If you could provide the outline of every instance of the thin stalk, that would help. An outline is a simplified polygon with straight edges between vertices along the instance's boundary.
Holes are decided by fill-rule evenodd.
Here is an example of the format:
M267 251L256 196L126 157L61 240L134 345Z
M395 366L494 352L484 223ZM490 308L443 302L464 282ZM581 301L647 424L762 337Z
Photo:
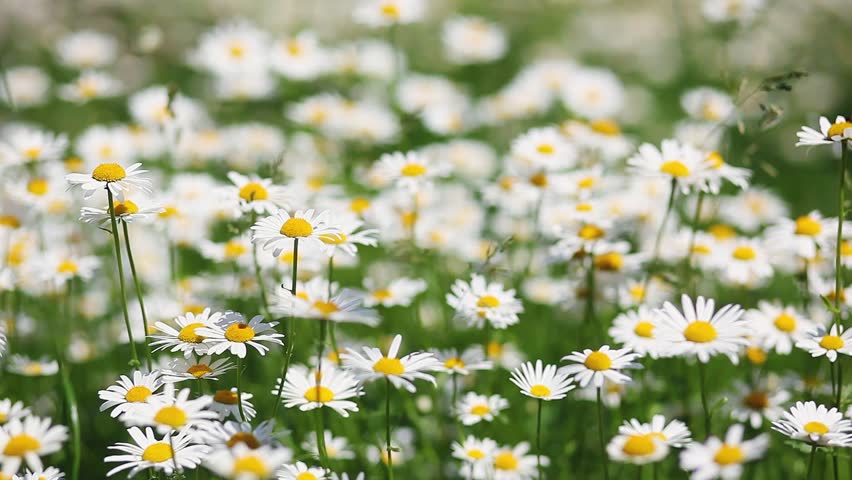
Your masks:
M72 436L71 440L72 454L72 465L69 480L78 480L81 460L81 437L79 411L75 392L70 377L69 371L64 359L65 349L61 345L58 334L56 343L57 351L57 359L59 366L63 392L67 405L67 413ZM67 282L66 297L66 316L69 327L74 324L72 280L70 278Z
M684 281L691 280L692 266L692 260L694 252L696 236L701 216L705 193L704 191L699 191L695 210L690 228L690 234L688 246L688 251L685 260L685 276ZM697 281L692 290L693 297L695 296L697 285Z
M841 248L843 231L843 225L845 218L845 190L846 162L847 142L845 140L841 142L841 154L840 171L838 191L838 219L835 254L835 286L834 305L835 309L834 320L835 327L839 329L842 318L840 299L843 285L843 277Z
M323 468L328 468L327 466L329 461L325 442L322 409L315 409L316 423L316 427L317 447L319 456L320 464Z
M536 432L536 458L537 464L538 480L541 480L543 477L542 473L541 458L541 419L542 415L543 399L538 399L537 421Z
M169 435L169 442L170 446L175 474L178 478L182 478L182 476L175 449L173 439L173 437L176 431L172 431Z
M237 400L238 408L240 415L241 421L246 422L247 420L244 411L242 403L242 395L241 380L243 368L242 367L242 357L237 356Z
M148 323L146 311L144 304L144 300L133 257L129 237L128 227L126 222L122 222L124 236L127 255L135 287L137 297L140 307L145 334L144 338L146 353L146 360L149 372L152 370L153 361L148 338Z
M317 355L317 370L315 396L317 402L321 402L322 394L321 390L322 366L323 353L328 321L320 319L319 323L320 330ZM316 426L317 444L321 467L328 468L328 458L324 438L324 420L322 414L322 409L316 409Z
M118 272L121 300L126 328L131 350L131 357L130 366L135 369L141 365L138 356L133 338L132 328L130 323L126 298L126 291L124 274L119 237L113 202L113 195L107 187L108 201L108 207L111 223L115 254Z
M252 241L252 254L253 264L256 282L258 286L260 296L262 312L265 318L270 318L269 306L264 284L261 273L261 268L258 260L257 247L256 243ZM256 213L252 212L252 224L254 224L256 220Z
M589 262L586 273L586 292L584 316L585 329L592 323L597 323L595 317L595 298L596 294L595 263L595 254L590 252L589 255ZM601 330L600 326L596 330Z
M603 459L602 463L603 465L603 476L604 480L608 480L609 476L608 471L608 465L609 461L607 456L605 443L603 421L602 387L597 387L597 415L599 435L599 444Z
M654 264L658 259L661 240L666 225L672 211L677 190L677 181L674 177L671 182L670 189L666 210L655 238L650 264ZM650 272L645 277L643 284L643 290L642 297L640 301L640 305L643 304L647 296L646 292L651 278Z
M835 405L838 409L842 411L842 392L843 388L842 373L842 358L839 358L837 364L837 383L838 387L836 393Z
M294 343L293 342L295 318L291 315L286 324L286 333L285 337L287 341L287 347L285 353L280 384L276 395L277 400L273 407L271 418L275 420L281 400L284 385L289 368L292 356ZM299 239L294 237L294 245L292 263L292 273L290 293L294 296L297 294L298 258L298 253Z
M699 361L698 365L700 385L700 394L704 417L705 434L709 437L711 433L711 414L709 410L706 392L706 367L704 363Z
M816 447L816 445L812 445L811 450L809 456L808 467L806 477L807 480L811 480L812 476L813 469L815 457Z
M389 377L386 377L386 402L385 409L386 431L386 441L387 463L388 478L391 480L394 478L393 469L392 453L391 434L390 411L390 406L391 384Z

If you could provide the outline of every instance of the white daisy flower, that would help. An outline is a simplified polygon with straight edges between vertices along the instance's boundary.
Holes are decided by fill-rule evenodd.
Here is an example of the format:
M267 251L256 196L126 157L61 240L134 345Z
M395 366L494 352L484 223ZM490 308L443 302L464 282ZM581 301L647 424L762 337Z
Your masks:
M250 228L253 232L252 242L261 245L264 250L272 249L273 256L278 257L292 241L298 240L304 244L312 244L319 247L323 247L322 236L327 235L335 235L340 233L338 228L328 223L329 211L324 211L315 216L313 208L306 210L299 210L292 216L284 210L280 210L274 215L261 219Z
M731 97L726 93L717 89L709 87L699 87L690 90L683 94L680 102L683 109L692 117L697 119L715 123L728 123L733 120L732 115L735 111L736 107Z
M378 243L377 238L379 231L371 228L362 228L364 223L355 216L346 214L348 215L338 215L332 216L329 223L335 226L339 231L333 234L325 234L320 236L320 239L324 245L324 249L329 256L333 256L339 250L351 257L355 257L358 251L358 245L371 246L375 247Z
M770 256L760 239L749 239L740 237L725 243L717 251L717 255L713 261L716 267L721 273L724 280L738 285L749 286L759 286L772 277L774 270L770 261Z
M195 329L196 334L205 337L203 342L210 345L207 354L216 355L228 351L232 354L244 359L247 352L246 344L257 350L260 355L264 355L270 348L260 342L266 342L283 346L281 339L284 335L275 332L274 328L279 322L264 322L263 316L257 315L247 322L241 313L234 312L228 312L217 322Z
M211 313L211 308L205 308L202 312L196 315L190 311L178 316L173 320L177 328L159 321L154 324L154 328L165 335L150 335L151 340L150 346L155 347L154 352L167 349L172 353L180 351L187 359L193 354L202 355L206 354L210 345L204 343L205 337L198 333L197 329L217 324L225 317L222 312Z
M111 409L110 417L116 418L142 404L148 403L159 395L157 392L163 385L160 371L155 371L148 373L133 371L132 378L122 375L117 382L98 393L99 398L104 401L100 408L101 412Z
M268 59L269 42L267 34L249 22L242 20L235 20L217 26L201 35L198 46L189 55L190 63L197 67L214 73L223 75L241 72L256 72L265 70Z
M212 446L233 448L237 445L241 444L253 450L265 445L271 445L273 441L274 421L266 420L253 429L249 422L227 421L223 423L213 422L202 426L195 433L200 442Z
M88 281L93 277L94 273L100 266L100 259L95 256L86 256L76 255L68 252L50 251L46 251L38 267L36 274L59 289L64 286L66 282L74 278L78 278L84 281Z
M705 181L710 192L717 195L721 189L723 181L727 181L741 189L747 189L752 172L748 168L735 167L725 162L724 158L718 151L712 151L705 158L711 163L711 169L705 172Z
M61 425L51 425L51 419L34 416L28 416L22 419L13 419L6 423L0 430L0 464L2 464L2 474L9 477L19 470L20 466L25 463L31 470L40 470L44 467L40 458L59 451L68 437L68 428Z
M42 105L47 101L51 82L50 78L41 68L28 65L22 65L4 69L4 81L0 82L0 101L7 105L13 105L17 108L27 108Z
M46 357L42 357L38 359L33 359L22 355L14 354L10 356L7 370L12 373L24 376L36 377L39 376L51 376L57 374L59 370L59 366L57 361Z
M292 451L288 448L263 445L253 449L249 447L244 443L240 442L228 448L215 448L204 460L204 466L210 470L216 475L233 480L266 480L272 478L284 463L292 459Z
M627 163L637 172L653 178L662 178L675 180L682 193L687 193L694 188L705 189L705 179L713 164L698 150L690 145L682 144L675 140L669 139L662 141L660 149L651 144L645 143L640 146L637 154L630 158Z
M321 467L308 467L304 462L297 462L294 464L285 464L278 473L276 478L279 480L323 480L327 479L327 471Z
M541 400L557 400L565 398L567 392L575 388L569 375L558 369L556 365L543 365L542 360L536 360L535 364L528 362L522 364L511 372L511 382L520 388L522 394Z
M158 471L164 471L166 475L171 475L177 469L194 469L200 464L209 450L208 446L192 444L192 435L186 431L181 431L174 434L168 431L162 439L158 439L151 428L146 428L144 433L138 427L132 427L127 431L135 443L119 443L108 447L123 454L107 456L103 461L121 463L106 474L110 476L129 469L128 476L131 477L144 470L151 469Z
M746 312L744 318L753 328L758 343L764 350L774 350L777 354L786 355L790 353L795 343L814 328L814 324L792 306L783 306L779 303L760 300L756 309L751 309Z
M739 305L726 305L716 312L714 300L698 296L694 304L691 298L684 294L681 299L683 312L679 311L672 303L666 302L658 312L662 318L659 327L660 340L670 345L676 355L688 355L695 356L703 363L707 363L712 356L719 354L727 355L733 363L737 363L739 350L748 344L746 337L751 333L751 328L742 317L744 312Z
M397 357L402 340L402 335L396 335L393 340L386 356L379 349L370 347L362 347L363 355L350 348L340 355L344 368L349 370L361 381L374 381L385 377L397 388L403 388L412 393L416 391L413 381L419 379L428 381L435 385L435 377L425 372L434 371L440 367L440 363L431 352L414 352L400 358Z
M812 357L826 356L832 362L836 362L839 354L852 355L852 329L847 330L841 325L834 324L828 329L824 326L820 326L807 332L796 344L797 348L808 351Z
M573 167L577 160L578 155L575 147L564 138L556 127L534 128L512 141L511 150L512 160L518 163L524 171L537 172L543 171L548 172L553 172Z
M85 162L85 165L112 164L124 165L131 162L138 154L138 149L134 144L133 138L130 134L128 128L124 126L111 126L95 125L86 129L77 139L75 143L75 150ZM80 168L68 168L69 171L78 172L85 170L81 161ZM73 163L65 167L74 167ZM118 175L121 171L117 171L114 175ZM109 173L108 169L103 174ZM111 179L113 175L109 175Z
M31 164L35 162L46 162L58 160L68 146L68 137L63 134L57 135L51 132L27 126L15 125L5 130L2 141L0 141L0 154L3 158L3 163L18 164Z
M612 71L602 68L595 68L572 66L568 71L564 82L561 86L560 96L563 103L566 108L580 117L593 120L612 118L618 118L621 114L625 104L627 95L623 83Z
M446 302L455 309L457 318L461 318L467 321L469 325L479 328L483 327L486 321L499 330L519 322L518 314L522 313L524 309L520 301L516 298L514 289L504 290L503 286L496 282L488 283L483 276L473 273L470 283L458 279L451 287L451 293L446 294Z
M453 63L466 64L489 62L499 59L504 55L507 49L507 40L505 31L498 25L483 18L470 16L458 16L446 20L442 28L442 42L447 56Z
M348 372L329 365L324 365L321 371L305 368L291 368L288 372L281 396L285 407L290 408L298 406L301 411L309 411L317 408L328 407L344 417L348 417L350 411L355 412L359 411L357 403L349 399L355 399L362 394L357 378ZM276 381L276 387L271 391L276 395L281 381L279 377Z
M736 479L742 476L744 463L761 458L769 445L769 438L765 433L749 440L743 440L744 426L736 424L729 428L723 441L713 435L704 443L692 442L680 455L680 468L692 473L690 478L711 480L719 478L724 479Z
M430 186L435 179L448 176L452 170L450 165L414 151L407 152L396 152L383 154L378 161L378 166L384 174L388 181L397 187L406 191L415 192L422 190Z
M277 289L270 308L272 312L279 315L330 321L338 323L359 323L371 326L377 325L379 321L378 313L374 310L362 307L363 295L352 289L339 289L338 283L332 283L329 288L329 281L321 277L315 277L306 283L297 285L297 294L293 295L288 289Z
M642 356L647 355L654 359L669 356L667 349L661 348L661 344L656 337L658 326L660 322L659 315L653 310L641 304L637 310L630 310L616 316L608 332L614 341L621 344Z
M626 383L631 381L630 377L622 373L622 369L641 368L642 366L632 361L640 356L629 348L611 350L607 344L597 350L586 349L581 352L576 351L569 355L561 358L565 361L572 361L578 363L574 365L568 365L561 368L561 372L570 376L579 383L579 387L584 387L591 383L597 387L602 387L605 379L615 383Z
M353 12L353 17L356 22L375 28L381 27L385 27L396 24L407 24L417 22L423 18L425 11L425 2L422 0L361 0L360 3Z
M123 201L126 193L128 193L133 189L149 193L151 183L149 179L140 176L148 171L139 169L142 163L135 163L126 168L116 163L102 163L93 169L92 174L85 174L73 173L66 175L66 179L71 186L80 186L84 192L84 198L90 198L97 190L108 189L119 201Z
M776 250L783 252L788 251L806 259L813 259L817 254L817 250L829 250L831 238L835 235L837 224L837 219L825 219L818 211L813 211L794 220L783 218L776 219L776 224L768 229L766 233L766 239L768 243L774 245Z
M509 401L499 395L481 395L474 392L467 392L454 406L455 412L462 424L468 426L476 424L483 421L490 422L503 410L509 407Z
M669 445L658 436L641 434L637 435L630 435L618 434L611 439L606 447L606 451L609 458L617 462L629 463L637 465L643 465L663 460L668 455L669 449Z
M774 421L779 418L784 410L783 406L790 400L790 393L780 388L772 389L767 386L761 386L754 388L739 380L734 382L734 392L731 396L731 417L740 422L747 422L752 428L757 429L761 428L764 418L770 421Z
M468 435L463 442L454 442L451 448L453 457L466 463L459 472L461 476L470 474L470 465L484 462L486 465L493 461L493 455L497 452L498 445L495 441L489 438L478 439L471 435Z
M371 278L366 277L363 284L366 294L363 299L363 303L365 307L374 307L380 305L384 307L403 306L405 307L410 306L414 298L427 289L427 285L425 281L421 279L415 279L404 277L398 278L383 284Z
M829 144L852 138L852 123L842 116L837 116L833 123L822 115L819 120L820 132L807 126L803 126L801 131L797 132L798 141L795 146L809 146Z
M121 93L122 88L122 84L118 79L107 73L93 70L89 70L81 73L79 77L67 84L61 85L58 92L60 98L73 103L82 104L94 99L116 96Z
M550 458L543 456L529 455L530 443L522 442L514 446L503 446L496 449L491 457L490 465L479 463L474 465L473 478L493 478L493 480L531 480L537 476L537 465L540 459L541 465L547 467L550 463Z
M211 355L205 355L197 358L191 354L188 356L182 357L171 360L166 368L162 368L162 381L166 383L176 383L187 380L210 380L217 381L219 376L236 367L226 358L220 358L213 361Z
M19 401L14 402L10 399L6 398L1 400L0 401L0 425L3 425L12 420L24 418L31 415L31 410Z
M137 197L138 204L126 197L122 200L113 200L113 213L118 221L129 224L139 220L144 220L165 212L165 208L158 205L149 205L147 200L140 201ZM102 225L111 222L111 215L108 206L99 208L95 207L81 207L79 220L85 223L96 224Z
M65 479L65 473L54 467L48 467L44 470L38 469L34 471L27 469L26 473L22 475L12 477L12 480L61 480Z
M229 415L235 419L241 419L243 413L245 417L244 421L251 421L255 416L257 412L253 405L249 400L254 396L251 394L243 391L239 396L235 387L228 390L216 390L212 397L212 401L207 408L217 413L220 421L224 421ZM242 407L242 415L240 407Z
M118 54L117 42L115 38L107 34L92 30L80 30L63 36L56 44L56 53L61 64L76 69L87 69L106 66L114 61Z
M840 411L836 408L829 409L823 405L818 405L812 401L804 402L799 401L788 411L783 412L783 418L773 422L772 428L777 431L793 439L804 441L813 445L847 447L852 445L852 420L845 419Z
M483 347L476 345L465 349L460 355L457 349L441 350L435 349L431 350L442 365L439 370L452 374L465 375L469 375L472 371L481 370L489 370L493 368L493 363L487 360Z
M252 212L258 215L273 215L283 208L288 209L290 200L284 188L273 184L271 179L265 179L253 174L247 176L231 171L227 175L233 186L224 187L223 192L228 200L235 204L235 216L237 217L244 213Z
M273 70L286 78L303 81L313 79L327 72L331 66L329 53L320 43L316 33L311 31L303 31L298 34L278 39L273 43L270 53L270 65Z
M186 388L176 392L173 384L165 384L163 393L150 399L148 403L142 404L125 414L124 420L130 424L155 427L159 433L197 428L218 417L217 413L206 409L214 399L208 395L203 395L190 401L190 389Z
M348 440L344 437L335 437L330 430L325 430L323 434L326 453L331 460L350 460L356 458L355 453L350 447ZM309 452L315 457L319 458L319 451L317 443L316 435L310 435L306 441L302 443L303 450Z
M664 415L654 415L650 423L641 423L636 419L632 419L623 423L618 430L620 434L629 436L638 435L644 435L658 438L671 447L681 448L691 443L691 434L685 423L678 420L672 420L667 423Z

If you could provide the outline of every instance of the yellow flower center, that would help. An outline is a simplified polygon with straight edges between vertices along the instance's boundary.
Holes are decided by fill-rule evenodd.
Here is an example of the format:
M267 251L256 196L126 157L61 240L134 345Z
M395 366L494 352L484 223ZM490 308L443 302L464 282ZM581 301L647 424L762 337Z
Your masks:
M617 252L610 252L598 255L594 259L594 261L596 268L602 271L616 272L621 271L624 262L622 255Z
M484 295L477 300L477 307L484 308L490 308L499 307L500 303L499 299L491 295Z
M490 411L489 405L481 404L479 405L475 405L470 409L470 413L474 415L481 416L487 415Z
M542 144L538 145L536 149L538 153L546 155L552 155L555 151L555 149L553 145L544 143L546 144Z
M313 308L314 308L324 315L329 315L338 311L339 311L339 307L333 302L317 301L313 303Z
M114 163L106 163L96 166L92 173L92 179L103 182L114 182L122 180L126 177L126 171L121 165Z
M844 343L843 339L839 336L833 335L826 335L820 340L819 345L823 348L827 350L838 350L844 347Z
M506 191L510 191L514 185L515 181L514 177L508 176L503 176L498 179L498 184L500 188Z
M285 236L292 238L309 237L313 232L313 228L309 222L301 218L292 217L285 221L280 230L280 233Z
M537 384L530 387L530 394L536 397L541 397L539 398L547 397L551 395L551 389L546 386L541 384Z
M332 401L334 398L334 392L330 389L324 386L315 386L310 388L305 392L304 397L308 402L325 403Z
M644 286L640 285L636 285L629 288L628 291L630 295L635 301L639 302L644 300Z
M122 201L124 202L116 201L113 204L114 212L116 216L119 216L131 214L135 214L139 212L138 206L133 202L129 200Z
M705 159L711 164L712 168L717 169L721 168L725 163L723 158L719 152L714 151L709 154Z
M30 194L41 196L47 193L49 186L48 181L40 178L36 178L29 181L27 185L27 190Z
M800 216L795 221L795 235L815 236L821 233L822 227L820 222L808 216Z
M399 359L393 358L383 357L376 362L373 367L373 371L386 375L402 375L406 370Z
M15 216L11 215L0 215L0 225L11 228L12 229L16 229L20 227L21 223L19 219Z
M224 335L226 339L232 342L244 343L250 341L255 337L255 330L247 324L243 323L234 323L227 328Z
M590 122L589 127L594 131L601 134L609 136L614 136L619 135L621 131L619 125L615 121L607 119L601 119Z
M653 338L653 331L655 327L652 323L645 321L639 321L634 328L634 333L638 336L646 338Z
M23 369L24 374L29 375L41 375L43 372L43 366L39 363L33 362L26 365Z
M719 240L723 240L732 238L736 235L736 231L730 226L725 224L712 224L708 229L709 233L715 238Z
M689 341L696 343L705 343L710 342L717 338L717 332L715 327L710 322L698 320L689 324L684 331L684 337Z
M487 344L486 349L487 356L490 358L498 358L502 355L503 347L501 343L494 341L492 341Z
M172 459L173 454L170 444L163 442L158 442L150 445L143 451L142 456L143 460L154 463L160 463Z
M145 402L152 394L151 390L145 386L135 386L130 388L125 395L125 399L129 402L134 403L138 403Z
M339 245L347 241L348 236L340 232L335 234L324 234L319 236L320 240L324 243L328 245Z
M254 455L248 455L239 458L234 462L233 475L244 473L250 473L255 475L260 478L266 478L269 474L269 470L261 457Z
M594 225L590 224L586 224L579 230L578 235L581 238L585 240L596 240L602 238L605 234L604 230Z
M416 177L424 175L426 173L426 169L423 165L419 164L405 164L400 171L401 175L408 177Z
M36 451L40 448L40 444L37 439L25 433L20 433L22 434L13 435L8 441L3 451L4 456L10 456L21 457L30 452Z
M383 16L388 17L392 19L399 19L400 13L398 6L394 3L385 3L380 6L380 11Z
M245 49L240 43L236 43L236 42L229 45L228 50L229 55L234 58L242 58L245 53Z
M748 261L752 260L756 257L756 253L754 249L748 246L740 246L735 248L732 255L735 259L743 261Z
M480 460L485 457L485 453L481 450L477 449L471 449L467 451L467 456L476 460Z
M391 298L392 295L389 289L380 288L382 289L373 290L372 295L375 299L376 299L380 301L385 300L389 298Z
M237 393L230 390L217 390L213 397L214 401L221 404L232 405L236 405L239 399Z
M248 251L246 247L239 241L232 240L227 242L224 246L224 253L225 257L230 258L235 258L239 257L244 254Z
M605 352L596 351L589 354L585 360L584 365L588 368L595 371L602 371L610 369L612 365L612 361L610 357Z
M187 421L187 415L182 409L173 405L161 408L155 415L154 420L156 423L166 425L176 429L184 426Z
M199 335L195 332L196 329L205 326L199 322L195 322L187 325L180 330L178 335L178 339L183 342L189 343L193 343L197 344L202 342L206 337Z
M2 424L6 423L8 419L8 415L4 412L0 412L0 424Z
M309 472L302 472L297 476L295 480L317 480L316 476Z
M533 185L540 188L545 188L548 184L548 177L544 172L540 172L533 175L529 178L529 182Z
M178 209L174 206L170 205L167 205L163 207L163 211L158 214L159 217L164 218L168 218L173 217L178 215L179 213Z
M823 435L829 432L829 427L823 423L816 421L812 421L805 424L802 428L808 433L813 433Z
M248 432L237 432L229 438L226 444L229 448L233 448L237 443L242 443L251 449L256 449L260 447L260 443L256 437L252 433Z
M43 150L39 147L30 147L32 148L28 148L23 151L24 156L29 160L36 160L39 156Z
M785 312L781 312L774 320L773 323L776 328L781 331L786 332L791 332L795 330L796 326L796 321L794 317Z
M660 166L660 172L664 173L676 178L685 177L690 174L689 168L681 162L676 160L672 160L664 163Z
M76 274L78 271L78 267L76 263L70 260L64 260L57 265L57 272L59 273Z
M745 457L744 453L739 446L733 445L723 444L714 456L714 461L718 464L723 466L742 462Z
M204 364L198 364L189 367L186 372L192 374L196 378L200 378L212 372L213 371L208 365Z
M587 203L580 203L575 206L575 210L577 211L586 212L590 212L593 210L593 206L591 204Z
M286 42L286 49L289 54L293 56L299 56L302 52L302 48L300 44L297 40L291 40Z
M842 136L846 129L852 128L852 122L842 122L834 123L829 129L827 133L827 137L831 138L835 136Z
M644 456L652 454L656 449L653 440L650 435L631 435L624 444L622 448L623 453L632 456Z
M448 358L444 363L445 368L449 369L460 368L464 368L466 363L459 358Z
M518 460L515 456L511 451L504 451L496 455L494 461L494 467L498 470L513 471L517 469L519 464Z
M239 193L240 198L248 202L259 200L264 200L268 199L268 191L261 183L251 182L240 188Z
M350 210L357 214L361 214L369 208L371 204L370 200L366 198L362 197L356 197L351 200L350 205Z
M755 391L750 393L743 399L743 403L750 408L756 410L762 410L766 408L769 404L769 399L766 393L762 391Z

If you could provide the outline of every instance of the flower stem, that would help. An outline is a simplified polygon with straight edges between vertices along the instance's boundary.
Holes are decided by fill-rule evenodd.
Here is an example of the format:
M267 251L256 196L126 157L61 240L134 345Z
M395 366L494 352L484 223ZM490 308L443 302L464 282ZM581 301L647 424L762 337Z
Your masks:
M584 316L584 325L586 329L593 323L598 324L595 318L595 298L596 294L595 269L595 254L590 252L589 255L589 264L586 273L586 292ZM603 330L602 329L602 325L597 325L597 330ZM606 335L601 331L601 337Z
M78 480L79 476L81 457L81 437L79 411L73 385L71 381L68 367L64 360L64 356L65 348L60 344L59 335L56 335L57 361L59 365L63 393L67 404L67 412L69 424L72 435L72 461L69 480ZM66 314L68 326L74 325L72 280L70 278L67 282L66 297Z
M237 402L238 408L240 415L241 421L246 422L247 420L244 411L242 401L242 390L241 385L242 369L242 357L237 356Z
M811 450L809 456L808 467L806 477L807 480L811 480L812 476L813 469L815 457L816 447L816 445L812 445Z
M706 392L706 365L702 362L698 361L698 365L700 386L700 394L704 417L705 433L708 438L711 433L711 414L709 410Z
M672 211L677 190L677 180L673 178L671 182L669 195L665 212L655 238L652 254L650 261L651 264L655 264L658 259L661 240L666 225ZM643 304L647 295L647 290L651 277L651 272L648 272L645 277L643 284L642 297L639 303Z
M265 290L265 286L262 278L260 265L258 259L257 248L257 244L253 242L252 245L252 254L253 264L256 282L258 286L260 296L262 312L265 318L270 318L269 308L267 296ZM254 224L256 220L256 213L252 212L252 224Z
M326 333L329 321L320 319L319 323L320 330L317 355L317 365L316 386L315 396L317 402L321 402L322 394L321 396L322 363ZM328 469L328 456L325 443L324 434L324 423L322 413L322 408L316 409L316 425L317 445L321 466Z
M119 282L122 308L131 351L131 360L129 363L132 368L137 368L141 365L138 356L133 338L132 328L130 323L126 298L126 291L124 274L119 237L113 202L113 196L111 191L107 188L108 200L108 208L111 222L114 245L115 255L118 271Z
M536 432L536 458L537 464L538 480L540 480L544 477L542 475L541 460L541 419L542 415L543 399L538 399L537 421Z
M289 368L293 352L294 341L294 326L295 318L291 315L286 324L286 334L285 336L287 343L282 371L281 380L276 396L277 400L273 407L271 418L275 420L280 403L284 386ZM298 260L298 253L299 239L295 237L292 262L292 273L290 293L294 296L297 294Z
M140 307L145 334L144 338L146 351L146 360L149 372L152 368L153 361L148 339L148 321L142 292L140 283L138 279L135 263L133 259L127 224L126 222L122 222L123 231L128 259L135 287L137 297Z
M390 412L390 406L391 384L389 377L386 377L386 402L385 409L386 431L386 441L387 463L388 478L391 480L394 478L393 469L391 435Z
M597 387L597 413L599 436L599 444L601 452L603 456L603 476L604 480L608 480L609 476L608 471L608 465L609 461L606 452L604 433L603 420L602 387Z
M684 261L685 273L684 281L692 282L692 260L694 252L695 242L702 211L705 195L705 191L699 191L696 206L692 221L690 227L690 234L688 246L688 251ZM692 289L692 295L695 296L698 282L696 281Z
M838 191L838 217L835 259L835 284L834 305L835 309L834 320L835 325L838 329L842 321L841 302L841 294L843 286L843 271L841 250L843 231L843 226L845 218L845 187L847 140L841 141L841 152L840 171Z

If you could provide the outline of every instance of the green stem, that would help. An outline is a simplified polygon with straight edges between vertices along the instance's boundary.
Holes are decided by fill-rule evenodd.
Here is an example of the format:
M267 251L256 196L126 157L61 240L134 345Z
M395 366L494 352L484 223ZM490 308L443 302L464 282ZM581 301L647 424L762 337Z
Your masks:
M389 377L386 377L386 400L385 409L386 431L386 441L387 463L388 478L391 480L394 478L393 469L392 453L391 434L390 409L391 383Z
M593 323L597 324L595 312L596 281L595 274L595 254L590 252L589 255L589 262L586 273L586 292L584 316L584 323L586 329ZM597 329L603 337L602 324L600 324ZM605 339L601 338L602 342Z
M699 191L695 211L692 220L687 255L685 259L685 277L683 281L692 280L692 260L694 252L695 242L702 211L705 195L705 191ZM697 280L692 289L692 294L694 297L697 289Z
M541 423L543 400L538 398L537 422L536 431L536 458L537 464L538 480L540 480L544 477L542 476L541 457Z
M286 334L285 336L287 343L282 371L281 380L276 396L277 400L273 407L272 412L271 419L275 419L280 404L284 386L292 357L294 344L294 326L295 318L291 315L286 324ZM295 237L292 262L292 273L290 293L294 296L297 294L298 258L298 253L299 239Z
M265 318L270 318L268 299L265 291L265 287L261 273L261 268L258 260L257 243L252 243L252 255L255 277L258 287L260 296L262 312ZM252 224L254 224L256 220L256 213L252 212Z
M602 461L603 465L603 476L604 480L608 480L609 476L608 471L608 465L609 461L606 452L603 421L602 387L597 387L597 415L599 435L599 444L603 459Z
M711 433L711 414L708 406L708 402L706 392L706 365L702 362L698 361L698 365L700 386L700 392L701 400L704 416L705 433L708 438Z
M834 305L835 309L834 320L835 325L838 329L842 320L841 303L841 295L843 284L842 255L841 256L842 247L843 224L845 219L845 188L846 162L847 142L845 140L841 142L841 154L840 171L838 191L838 218L835 260L835 286Z
M57 360L59 364L63 392L67 403L67 411L70 428L72 435L72 463L70 475L70 480L78 480L81 460L81 434L80 427L79 410L73 385L70 378L69 370L64 359L65 350L57 336L56 344L57 350ZM69 328L74 324L72 280L69 279L67 283L66 300L66 308L67 324Z
M127 332L131 350L131 360L129 363L132 368L138 368L141 364L139 360L133 336L131 324L129 318L126 296L126 291L124 274L118 230L113 201L113 195L107 187L108 201L108 208L111 222L116 262L117 263L120 291L122 308Z
M318 345L317 358L316 392L315 393L316 399L319 403L321 397L322 362L324 347L328 321L326 320L319 320L320 333ZM316 425L317 445L321 466L328 469L328 456L324 439L324 420L322 414L322 408L316 409Z
M657 261L659 256L659 250L661 243L662 236L674 205L677 189L677 181L674 177L671 182L669 195L666 210L655 238L650 264L653 266ZM647 296L646 292L651 278L651 274L649 271L645 277L643 284L642 297L640 301L640 305L643 304Z
M241 380L243 368L242 367L242 357L237 356L237 400L238 408L240 415L241 421L246 422L247 420L244 411L242 401L242 395Z
M169 436L169 441L175 473L176 478L183 478L180 472L181 472L176 453L174 445L173 438L177 431L173 430Z
M146 360L149 372L152 370L153 361L148 338L148 323L146 311L144 304L144 300L140 284L134 262L129 237L128 227L126 222L121 222L122 224L127 255L135 287L137 297L140 307L145 334L144 338L146 353Z
M838 358L837 365L837 385L838 385L836 393L835 405L838 409L842 411L842 402L843 398L842 393L843 388L842 373L842 358Z
M812 445L811 450L809 456L808 467L806 477L807 480L811 480L812 476L813 469L815 457L816 447L816 445Z

